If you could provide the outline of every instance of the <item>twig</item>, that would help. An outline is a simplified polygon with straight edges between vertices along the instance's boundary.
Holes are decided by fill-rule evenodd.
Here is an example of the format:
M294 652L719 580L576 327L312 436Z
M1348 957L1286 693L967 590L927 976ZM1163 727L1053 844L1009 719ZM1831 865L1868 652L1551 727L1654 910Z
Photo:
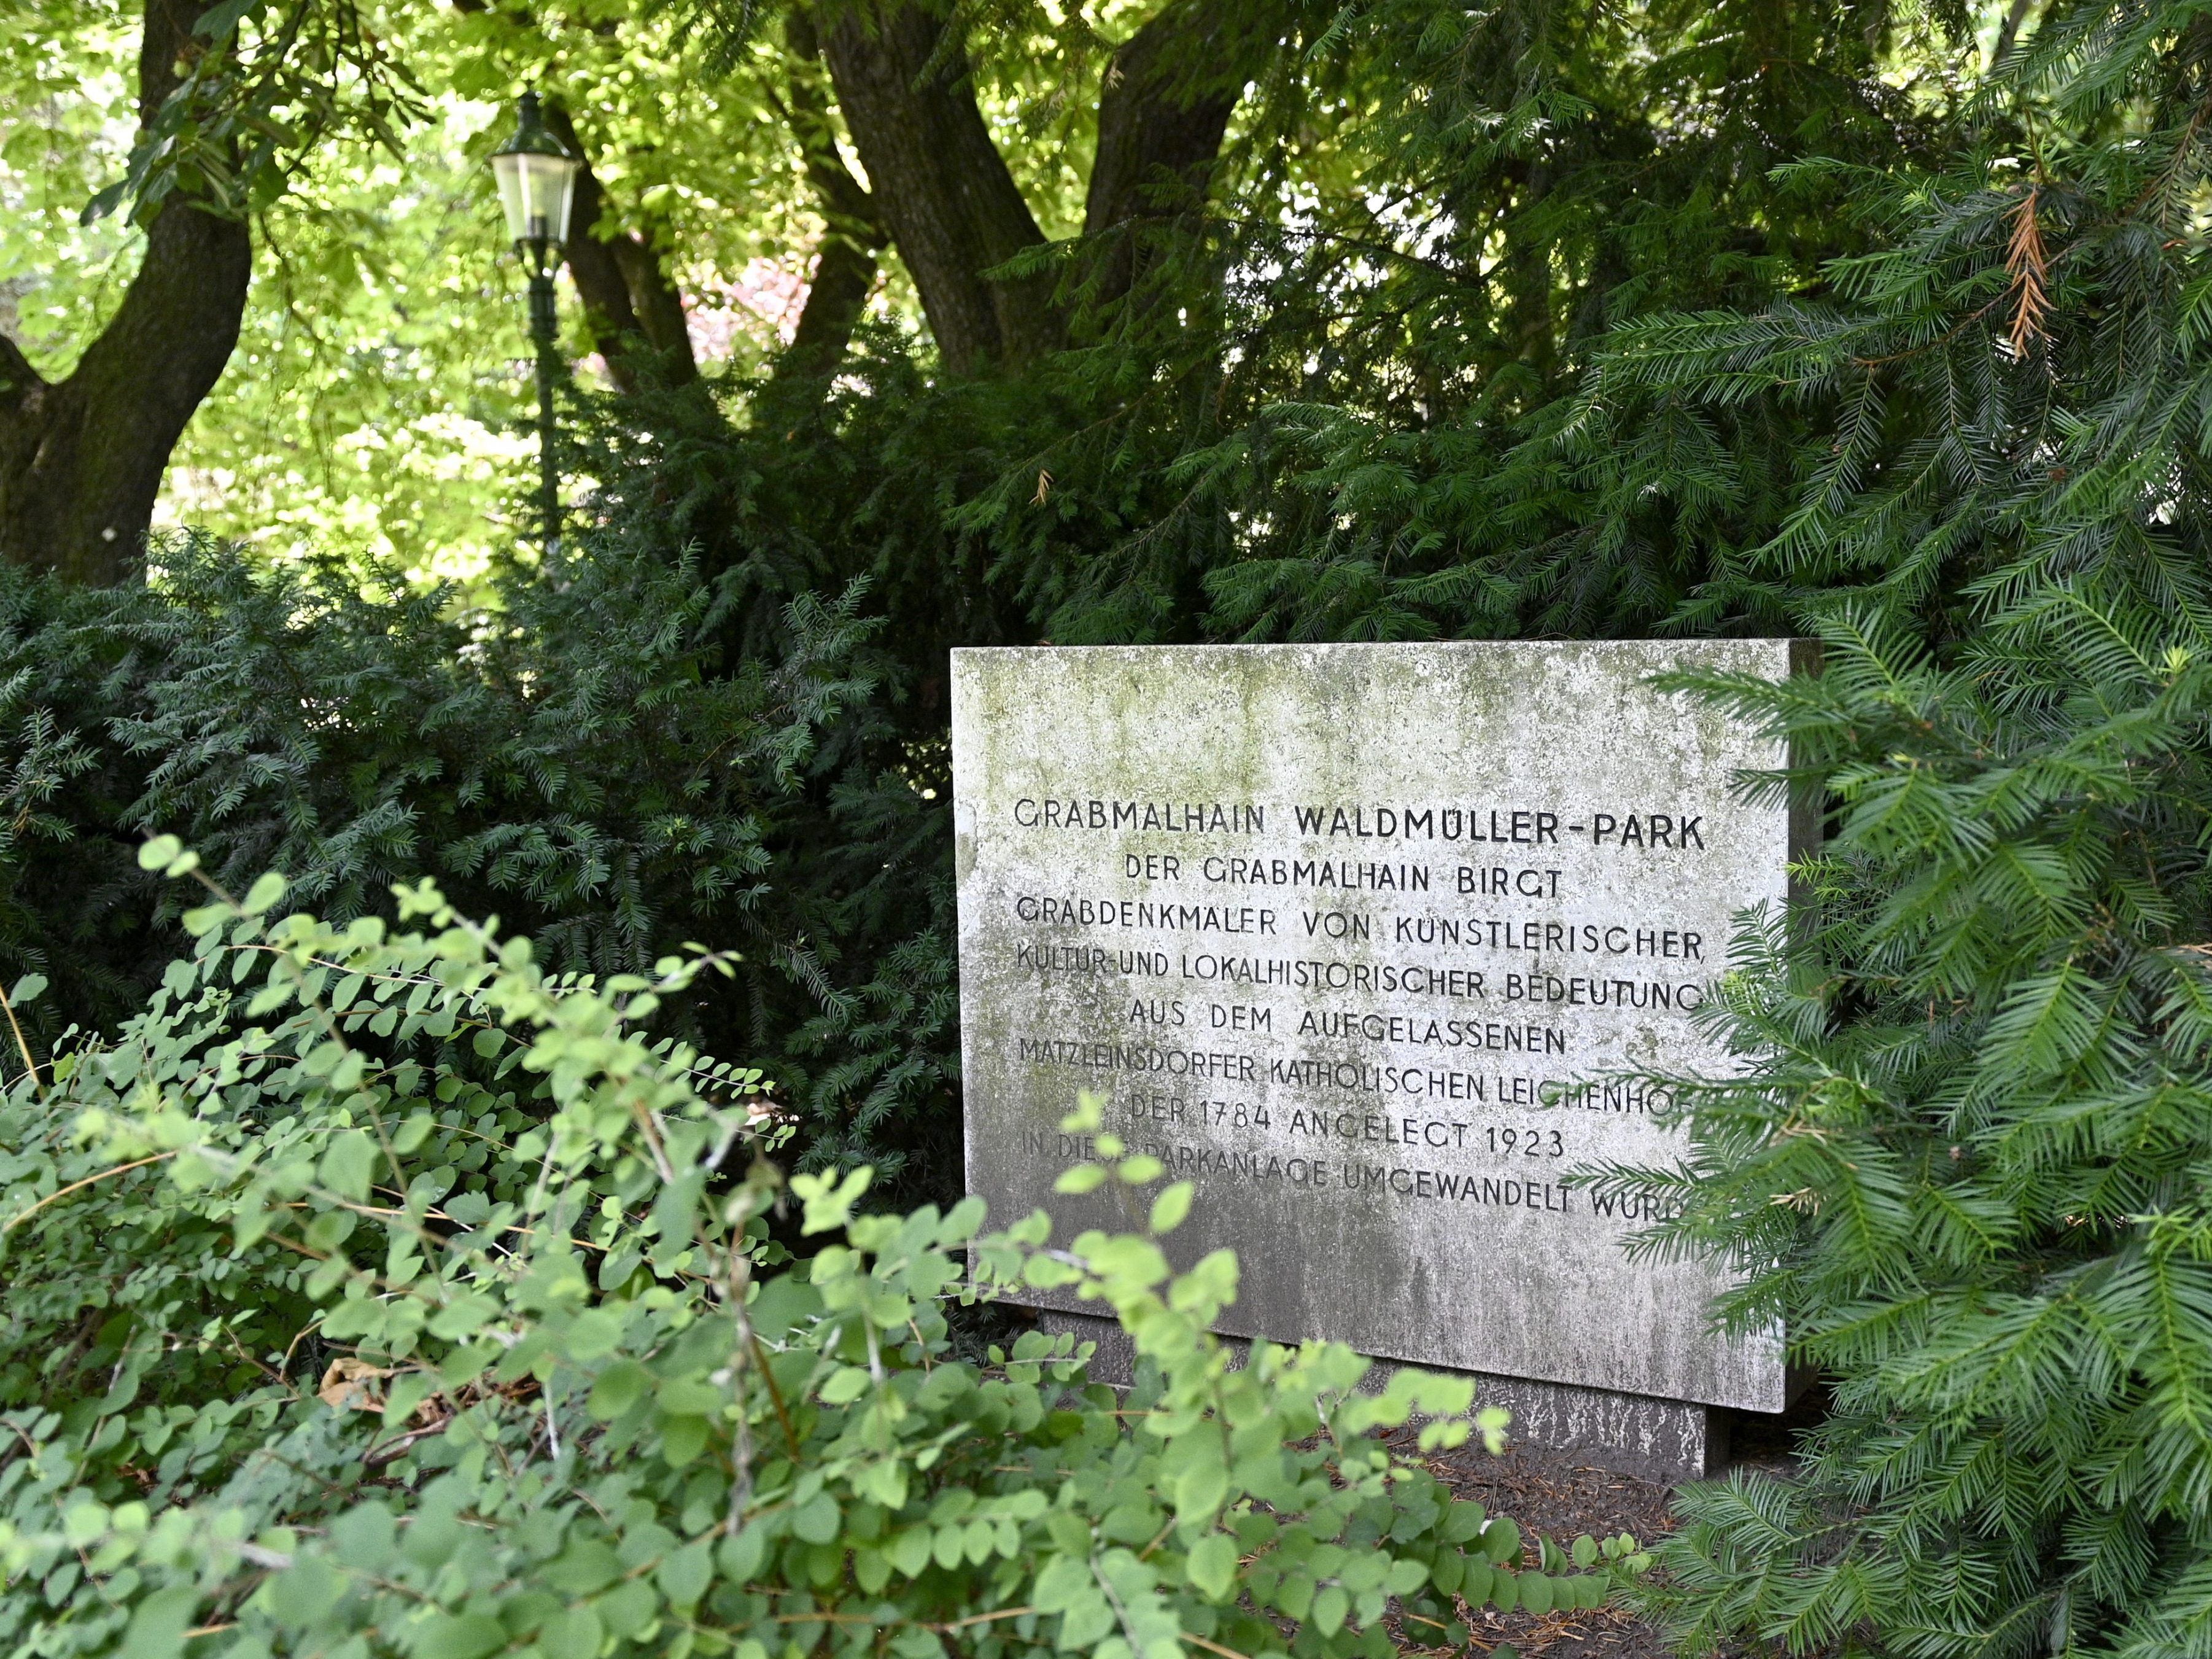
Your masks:
M1180 1633L1180 1639L1204 1648L1227 1659L1249 1659L1237 1650L1186 1631Z
M1013 1608L998 1610L991 1613L974 1615L951 1622L932 1625L927 1627L941 1632L950 1632L972 1626L1038 1613L1040 1609L1034 1606L1024 1606Z
M46 1097L46 1086L40 1074L40 1067L33 1055L4 988L0 988L0 1009L4 1009L18 1048L22 1055L28 1073L42 1101Z
M799 1455L793 1423L785 1404L781 1389L769 1365L757 1334L752 1331L747 1320L746 1332L754 1358L767 1385L773 1407L793 1458L796 1462Z
M0 1225L0 1235L3 1235L41 1209L82 1188L114 1176L164 1160L175 1155L173 1150L109 1169L67 1186L30 1206Z
M434 1424L406 1431L392 1440L374 1447L363 1455L362 1460L366 1468L380 1468L397 1460L419 1441L445 1431L452 1419L444 1419Z

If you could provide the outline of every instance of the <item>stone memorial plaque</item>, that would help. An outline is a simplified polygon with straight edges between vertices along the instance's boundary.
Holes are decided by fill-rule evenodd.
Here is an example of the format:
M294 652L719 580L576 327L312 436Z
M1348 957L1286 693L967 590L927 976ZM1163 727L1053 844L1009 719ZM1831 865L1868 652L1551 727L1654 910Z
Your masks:
M1227 1244L1241 1256L1243 1289L1222 1329L1280 1341L1334 1338L1372 1356L1681 1401L1776 1412L1786 1403L1779 1344L1712 1334L1711 1267L1628 1260L1621 1239L1651 1219L1560 1179L1599 1160L1665 1162L1672 1149L1633 1071L1726 1067L1691 1017L1725 963L1735 913L1786 896L1790 812L1736 797L1735 775L1777 763L1775 748L1698 699L1654 690L1649 677L1682 665L1787 675L1789 641L994 649L953 653L953 732L968 1182L1002 1219L1046 1207L1063 1239L1079 1227L1139 1228L1150 1194L1054 1194L1054 1177L1092 1151L1058 1126L1085 1089L1105 1099L1107 1127L1197 1188L1193 1215L1170 1242L1180 1260Z

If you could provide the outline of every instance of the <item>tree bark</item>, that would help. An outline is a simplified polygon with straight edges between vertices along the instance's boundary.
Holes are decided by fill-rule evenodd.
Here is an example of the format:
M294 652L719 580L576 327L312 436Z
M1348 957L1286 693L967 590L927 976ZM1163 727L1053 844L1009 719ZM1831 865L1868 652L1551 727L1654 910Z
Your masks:
M247 226L172 195L150 220L143 260L113 317L64 380L46 381L12 343L0 337L0 556L88 584L118 584L137 568L168 457L191 416L219 377L236 343L251 276L252 248ZM148 127L175 85L178 59L198 48L190 30L204 7L197 0L146 0L139 66L139 125Z
M1172 0L1112 56L1100 100L1096 152L1086 201L1085 234L1103 240L1092 272L1094 303L1125 296L1146 267L1161 226L1188 227L1201 211L1230 116L1273 34L1251 9L1211 0Z
M546 124L580 161L566 258L586 311L593 341L619 392L633 396L649 377L664 386L681 386L696 379L698 372L681 295L669 278L650 238L638 232L599 225L606 206L606 195L568 113L556 105L545 108Z
M2003 65L2012 52L2022 27L2037 3L2037 0L2013 0L2003 18L1990 59L1992 68Z
M945 369L964 378L994 368L1018 368L1058 348L1066 337L1051 275L996 281L983 273L1043 241L1043 236L982 121L969 83L966 54L945 37L944 22L913 0L871 0L847 10L823 42L842 111L868 179L878 210L915 284Z
M793 342L779 361L772 386L797 379L816 380L833 371L841 361L878 275L879 252L890 240L872 195L852 173L837 145L830 107L815 77L822 61L822 46L811 19L804 11L794 11L786 18L787 52L798 62L787 78L787 118L799 144L803 164L826 225Z
M1504 250L1501 274L1508 301L1506 320L1510 345L1516 357L1547 383L1556 365L1554 283L1550 242L1540 234L1541 207L1551 184L1550 167L1540 159L1514 169L1515 194L1512 210L1504 222Z

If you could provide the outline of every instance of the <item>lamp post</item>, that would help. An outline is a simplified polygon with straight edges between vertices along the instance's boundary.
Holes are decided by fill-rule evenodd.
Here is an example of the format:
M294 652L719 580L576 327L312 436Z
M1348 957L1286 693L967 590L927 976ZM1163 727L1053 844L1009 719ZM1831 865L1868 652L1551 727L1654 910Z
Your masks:
M550 554L557 543L561 523L554 446L554 393L556 325L554 277L567 240L579 162L544 124L537 94L526 92L520 99L519 129L490 158L511 238L530 271L530 324L535 346L539 411L540 501L544 548Z

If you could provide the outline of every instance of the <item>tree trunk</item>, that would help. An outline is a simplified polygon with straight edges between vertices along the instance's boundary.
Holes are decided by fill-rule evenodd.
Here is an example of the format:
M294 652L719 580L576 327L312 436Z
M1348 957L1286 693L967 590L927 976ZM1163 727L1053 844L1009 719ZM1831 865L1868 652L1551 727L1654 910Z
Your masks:
M607 201L586 148L565 109L547 106L545 122L581 164L576 180L566 259L586 311L593 341L619 392L634 395L647 374L666 386L681 386L697 379L697 370L681 296L667 276L650 239L636 232L598 227Z
M1507 327L1513 355L1547 384L1556 364L1554 283L1550 242L1540 234L1543 201L1552 182L1550 167L1540 160L1517 169L1513 210L1504 221L1502 276L1508 299Z
M983 274L1044 239L983 123L969 85L966 55L945 38L944 22L910 0L876 0L846 11L823 43L839 104L868 178L877 210L914 280L946 370L956 376L975 375L994 367L1018 368L1060 347L1066 337L1051 275L994 281Z
M252 249L247 227L172 195L150 221L143 261L112 319L65 379L49 383L5 337L0 337L0 556L85 583L112 584L125 580L138 565L166 465L177 440L226 365L237 340L251 275ZM139 68L141 127L148 126L175 84L177 60L196 48L191 26L205 8L197 0L146 0Z
M1085 234L1103 240L1092 270L1094 304L1126 296L1150 262L1164 226L1188 229L1201 211L1227 125L1246 82L1273 41L1273 32L1248 9L1211 0L1173 0L1113 54L1100 100L1096 152L1086 201Z
M809 15L795 10L785 19L786 46L793 65L787 77L785 117L800 148L802 162L826 225L793 340L778 359L764 399L780 405L798 396L818 404L823 382L839 366L877 278L879 251L890 241L870 191L854 177L839 149L830 109L817 78L823 68L819 38Z

